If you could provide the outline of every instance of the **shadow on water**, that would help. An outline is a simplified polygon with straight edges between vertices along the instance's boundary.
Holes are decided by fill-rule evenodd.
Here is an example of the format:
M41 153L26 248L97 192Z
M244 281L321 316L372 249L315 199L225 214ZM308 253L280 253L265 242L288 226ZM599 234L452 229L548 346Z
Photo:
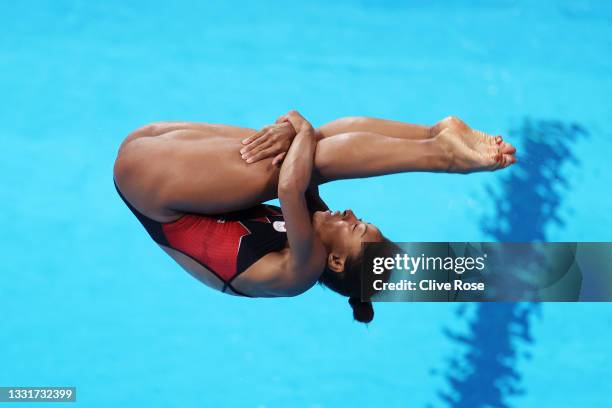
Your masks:
M482 231L496 241L505 242L523 242L546 241L546 230L553 223L563 227L565 222L558 213L564 194L570 187L569 181L562 173L566 165L579 167L580 163L571 148L581 138L588 137L588 133L580 124L549 120L539 120L525 119L520 127L510 132L509 139L519 145L519 163L502 177L497 188L488 187L487 191L494 203L494 210L491 216L483 218L481 225ZM510 407L512 398L525 393L517 366L521 359L529 359L528 348L534 344L530 326L532 319L540 310L540 303L477 303L458 306L457 317L467 322L467 329L463 331L444 328L445 335L462 350L457 357L449 358L443 374L448 387L437 394L445 406L453 407Z
M565 222L558 214L564 191L569 189L569 181L563 174L564 164L568 162L575 167L580 167L579 159L573 154L572 147L580 138L588 136L586 130L578 124L567 124L557 121L539 121L525 120L520 129L510 132L509 140L520 141L520 150L517 155L519 162L506 175L502 176L499 191L489 186L487 192L493 200L495 208L493 216L484 219L481 225L483 232L500 242L523 242L546 241L546 229L552 222L563 228Z

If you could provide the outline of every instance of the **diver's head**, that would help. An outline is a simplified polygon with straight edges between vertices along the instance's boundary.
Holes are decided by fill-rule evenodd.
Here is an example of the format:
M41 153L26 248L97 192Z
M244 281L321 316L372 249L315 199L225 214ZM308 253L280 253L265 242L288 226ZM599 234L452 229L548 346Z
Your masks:
M349 297L349 302L353 310L355 320L366 323L373 319L374 313L371 302L361 302L361 286L362 242L389 242L382 234L378 228L357 218L350 209L340 212L318 211L313 214L313 224L315 231L327 250L327 265L324 272L319 278L319 282L340 294Z
M343 271L348 262L357 258L360 256L362 242L377 242L382 240L382 234L374 225L363 221L357 218L352 210L348 209L343 211L318 211L313 214L313 227L319 238L325 247L328 255L327 262L327 266L330 270L338 273Z

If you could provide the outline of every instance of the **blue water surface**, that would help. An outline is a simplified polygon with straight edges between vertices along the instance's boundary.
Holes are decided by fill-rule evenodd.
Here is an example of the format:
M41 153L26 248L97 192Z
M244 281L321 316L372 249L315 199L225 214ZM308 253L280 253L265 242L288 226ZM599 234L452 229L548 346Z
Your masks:
M316 125L347 115L366 115L427 124L455 114L475 127L504 136L519 147L519 165L506 172L472 175L406 174L323 185L320 193L334 209L352 208L395 241L465 241L494 240L609 241L612 224L610 99L612 85L612 3L605 1L552 1L502 0L281 2L115 1L4 2L0 46L1 123L0 206L2 261L0 268L0 385L75 385L81 407L164 407L168 406L303 407L379 406L392 407L598 407L609 406L611 310L608 304L480 305L376 303L376 319L367 327L352 321L347 300L318 287L297 298L252 300L231 297L209 290L181 270L150 239L113 190L112 167L118 145L130 130L154 120L189 120L261 127L289 109L298 109Z

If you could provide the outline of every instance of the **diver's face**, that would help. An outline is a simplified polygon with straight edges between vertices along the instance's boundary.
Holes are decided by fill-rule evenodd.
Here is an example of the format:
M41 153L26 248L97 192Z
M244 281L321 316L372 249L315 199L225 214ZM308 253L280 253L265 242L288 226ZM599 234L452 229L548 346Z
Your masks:
M316 232L323 243L329 252L336 252L344 256L351 257L355 257L360 254L362 242L374 242L382 240L382 234L374 225L361 220L356 217L352 210L348 209L344 211L318 211L313 214L313 225Z

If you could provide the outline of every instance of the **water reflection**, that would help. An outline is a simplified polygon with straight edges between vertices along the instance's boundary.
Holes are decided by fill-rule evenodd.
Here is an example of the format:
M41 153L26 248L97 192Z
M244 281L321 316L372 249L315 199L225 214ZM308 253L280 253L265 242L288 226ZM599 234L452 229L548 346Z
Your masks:
M574 145L582 138L588 137L588 133L582 125L554 120L541 120L525 119L519 127L509 132L509 140L519 145L519 163L499 178L499 185L487 187L488 193L494 203L493 213L481 221L482 231L495 241L510 242L546 242L549 225L556 224L562 229L566 222L560 214L559 209L566 191L572 187L566 174L569 170L574 171L582 165L573 152ZM540 312L541 305L537 303L477 303L458 306L457 317L467 321L467 330L444 329L446 336L460 348L458 356L450 358L443 374L448 386L437 394L445 406L455 407L511 407L512 398L526 392L516 364L522 359L528 358L528 353L521 352L533 346L534 340L530 333L532 318Z

